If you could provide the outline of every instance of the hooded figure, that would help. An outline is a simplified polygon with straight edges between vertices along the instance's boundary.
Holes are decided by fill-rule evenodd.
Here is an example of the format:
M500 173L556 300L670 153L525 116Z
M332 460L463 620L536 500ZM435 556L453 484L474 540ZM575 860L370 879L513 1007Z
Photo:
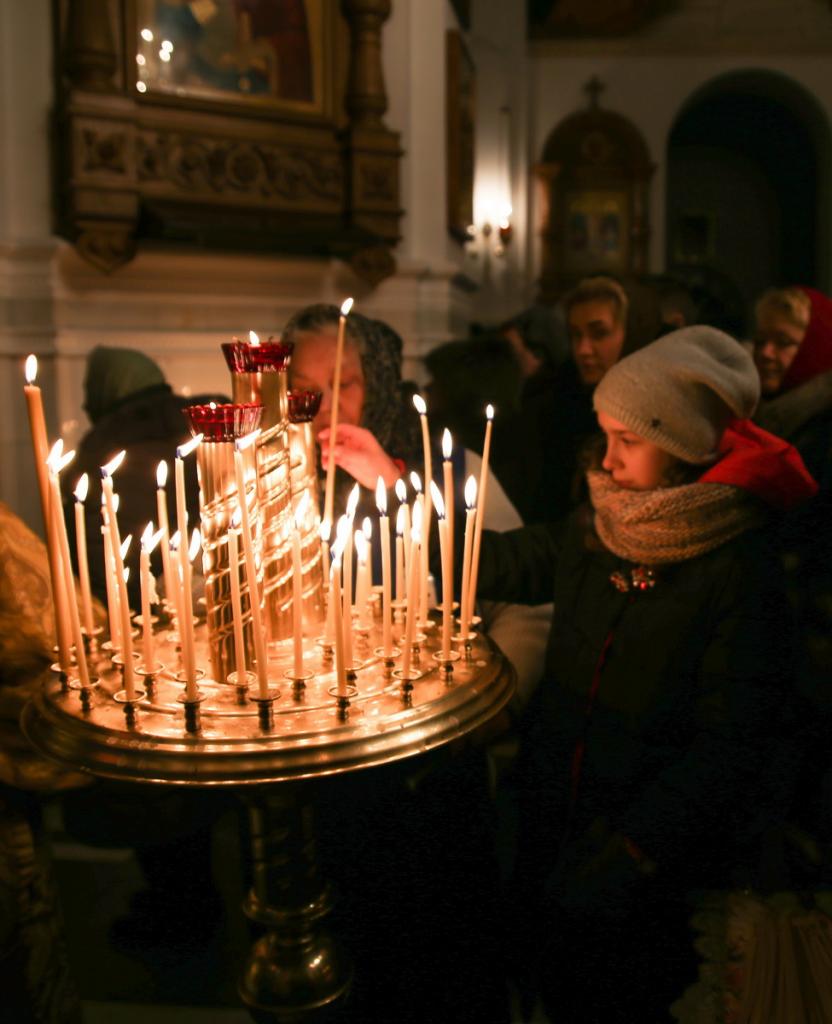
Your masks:
M590 501L571 516L564 531L540 525L500 536L484 533L479 592L509 600L555 600L546 667L518 768L521 785L521 826L515 893L520 963L537 963L537 985L552 1019L616 1022L664 1020L671 1003L696 976L696 960L688 928L688 894L694 890L730 886L737 877L753 886L762 835L782 815L793 776L797 701L792 684L793 639L779 562L767 523L811 496L817 489L794 448L749 423L760 391L752 359L733 338L709 327L694 326L671 333L611 366L594 392L594 404L607 449L587 473Z
M191 437L182 409L189 404L229 400L220 394L187 398L174 394L159 365L139 351L98 346L89 354L84 383L84 407L93 425L80 442L70 478L75 482L85 471L89 478L89 490L85 504L85 515L91 586L96 596L106 601L106 590L100 509L101 499L100 468L122 449L128 453L113 479L115 492L120 498L118 518L121 537L133 536L125 562L131 569L128 584L131 606L140 607L139 539L149 520L157 523L156 473L159 462L167 460L169 473L169 507L173 509L173 461L177 447ZM199 525L199 497L195 458L186 459L186 495L192 529ZM64 511L70 538L74 537L73 487L64 494ZM161 555L158 549L153 554L153 572L158 577L161 573Z

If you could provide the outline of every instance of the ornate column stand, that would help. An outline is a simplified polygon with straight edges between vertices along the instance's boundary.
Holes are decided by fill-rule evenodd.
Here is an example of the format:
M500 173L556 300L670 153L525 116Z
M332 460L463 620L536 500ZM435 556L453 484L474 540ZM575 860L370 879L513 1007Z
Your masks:
M332 1018L349 991L352 970L348 959L324 923L332 908L329 886L322 879L317 862L313 807L304 785L285 784L277 786L257 786L242 795L249 813L253 862L253 885L243 907L247 916L267 930L251 947L240 981L240 994L254 1020L270 1024L307 1024Z

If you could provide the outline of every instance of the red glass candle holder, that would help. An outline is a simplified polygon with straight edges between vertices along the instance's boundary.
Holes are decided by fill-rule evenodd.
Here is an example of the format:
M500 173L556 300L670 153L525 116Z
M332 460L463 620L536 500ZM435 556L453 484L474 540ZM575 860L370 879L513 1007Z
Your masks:
M187 406L183 411L193 435L202 434L204 442L212 443L233 441L254 431L259 425L263 409L263 405L252 403L212 403Z
M291 423L300 423L311 422L319 410L322 399L322 391L310 389L306 390L292 389L288 393L289 419Z
M294 347L294 343L269 340L255 345L235 338L230 342L222 343L221 347L231 373L284 372L288 367Z

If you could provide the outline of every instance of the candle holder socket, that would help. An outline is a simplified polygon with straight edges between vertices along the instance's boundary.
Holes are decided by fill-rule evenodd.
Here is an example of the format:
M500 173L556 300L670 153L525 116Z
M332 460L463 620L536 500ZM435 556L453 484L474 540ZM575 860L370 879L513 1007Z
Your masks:
M259 696L252 698L258 709L258 720L261 730L265 732L272 731L274 724L274 712L273 708L274 702L280 697L280 691L276 689L271 689L267 691L267 696Z
M441 651L437 651L432 656L433 660L439 664L441 678L449 685L453 680L453 662L461 659L461 655L459 651L450 651L446 654Z
M50 665L50 670L58 676L62 691L67 691L69 688L69 673L65 671L59 662L55 662Z
M96 653L99 648L99 638L104 632L103 627L99 626L93 629L90 633L82 626L82 632L85 650L89 654Z
M201 732L201 725L200 704L207 698L197 689L195 697L190 697L185 691L177 695L176 701L183 704L184 710L186 732L193 734Z
M357 695L357 687L348 681L344 692L340 692L337 686L330 687L327 692L336 699L336 711L339 721L346 721L349 716L349 709L351 704L351 700Z
M146 696L145 690L136 690L132 697L128 696L127 691L122 689L113 694L113 700L118 703L123 705L126 725L130 728L134 727L136 723L136 713L138 705Z
M293 699L298 702L302 700L307 682L313 678L315 674L311 672L297 675L291 670L287 670L284 674L286 679L292 682L292 689Z
M401 655L401 649L392 645L389 652L385 652L384 646L375 648L373 653L378 657L382 659L382 663L386 674L390 675L394 668L396 663L396 659Z
M334 641L324 637L320 637L315 640L315 644L321 649L322 664L325 666L331 665L334 657Z
M243 671L242 676L235 670L227 674L226 681L227 684L235 687L237 704L241 706L246 704L250 687L257 681L257 677L255 673L249 670Z

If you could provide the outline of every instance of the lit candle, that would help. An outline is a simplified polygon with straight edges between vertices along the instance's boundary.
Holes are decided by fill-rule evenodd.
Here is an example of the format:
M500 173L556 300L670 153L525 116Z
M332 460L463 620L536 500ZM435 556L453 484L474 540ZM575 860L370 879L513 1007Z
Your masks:
M153 674L155 665L153 631L151 613L151 600L154 590L150 568L150 555L163 537L163 533L161 529L154 534L152 520L147 525L141 536L140 568L141 605L144 672L148 674Z
M343 615L341 589L341 543L336 543L333 552L333 559L330 571L330 599L333 610L334 624L336 677L337 695L342 696L347 696L346 669L344 643Z
M488 404L486 408L486 425L479 484L477 510L470 573L469 612L472 616L476 600L476 594L482 531L487 489L488 470L494 412L493 405Z
M362 532L367 542L368 550L367 556L368 562L368 585L371 590L375 582L373 570L372 545L372 540L373 530L372 521L369 516L365 516L362 522Z
M157 517L162 534L161 541L161 550L165 592L172 606L175 602L173 593L175 585L174 577L171 568L169 542L170 538L166 491L166 486L168 475L168 463L163 460L158 463L156 474L157 488L156 494L157 502Z
M441 493L435 482L431 484L431 495L438 519L443 594L442 601L442 656L445 661L450 660L451 618L453 599L453 584L452 565L449 555L450 541L444 501Z
M346 325L346 319L353 305L353 298L347 298L341 306L337 336L336 353L332 388L329 443L329 451L327 463L325 491L324 518L332 523L334 514L334 483L335 471L334 450L336 442L340 388L341 371Z
M400 507L403 517L403 527L402 532L405 574L409 563L408 559L410 540L410 531L411 527L410 510L407 500L407 485L401 477L395 484L395 491L400 503ZM406 588L406 577L402 585ZM418 474L412 474L418 480Z
M432 460L426 404L421 395L413 395L413 403L420 417L423 446L424 468L424 488L423 493L425 497L422 506L423 519L420 534L421 538L420 545L421 569L420 601L422 617L427 621L428 611L429 553L429 538L430 534L431 506L430 498L432 478Z
M453 469L452 458L453 444L450 432L447 428L443 431L442 443L443 457L443 479L445 511L448 529L448 535L450 540L451 568L453 573L453 549L454 527L455 499L453 479Z
M63 576L66 586L66 597L69 610L71 631L74 642L81 686L86 689L91 685L83 642L83 638L71 564L69 544L63 515L59 476L60 472L74 457L74 451L62 456L62 442L58 441L47 458L50 492L50 517L55 523L58 547L61 559Z
M191 565L188 547L185 542L188 536L188 514L186 502L184 459L195 450L203 437L199 433L188 442L177 447L175 462L175 486L177 517L177 525L181 540L179 551L182 577L179 631L186 681L186 692L189 700L196 699L196 674L195 645Z
M460 631L463 636L467 635L470 627L471 611L471 592L470 587L471 563L477 495L477 485L475 477L471 475L467 479L464 492L466 507L466 518L464 538L462 582L460 616Z
M292 536L292 566L293 614L293 643L294 663L293 672L296 679L303 677L303 587L301 545L302 532L309 500L308 493L304 492L294 511L295 529Z
M390 548L389 519L387 512L387 498L386 489L383 478L379 475L376 488L376 502L379 514L380 537L382 564L382 639L383 655L386 659L392 656L392 629Z
M239 685L245 684L246 679L244 636L242 614L242 607L239 576L239 552L237 536L241 520L239 506L234 512L228 534L229 570L234 637L236 673L236 680Z
M268 680L266 646L262 620L257 572L248 510L243 457L242 452L255 442L261 431L257 430L235 441L235 474L241 518L243 546L250 600L259 693L261 699L268 699Z
M123 551L119 533L113 491L112 475L122 463L126 453L123 449L111 461L101 468L102 488L107 514L107 523L110 534L111 549L115 568L115 581L118 593L120 641L124 686L128 701L135 699L135 686L133 664L132 628L123 559L126 552L127 542Z
M103 492L101 510L102 522L101 531L103 540L108 617L110 644L113 650L120 649L121 643L119 620L120 622L120 613L118 601L118 591L116 583L116 573L109 527L109 519Z
M353 524L359 498L360 487L357 483L351 491L347 502L345 540L343 562L343 617L345 636L344 635L346 666L353 670L352 619L353 571L353 539L354 531Z
M396 588L396 600L399 605L403 604L405 596L404 534L406 529L405 516L407 506L403 504L399 506L396 519L395 562Z
M421 572L419 558L417 557L420 544L422 522L421 505L415 505L411 533L411 541L413 553L408 583L408 601L402 663L402 677L405 681L409 679L412 654L412 648L416 623L418 602L411 600L411 595L415 595L419 589Z
M54 527L50 529L50 491L47 466L48 446L41 390L35 383L37 375L37 357L33 353L26 359L24 394L26 402L32 440L44 525L55 615L55 623L60 665L63 672L68 673L71 667L71 630L65 585L62 572L60 552L57 547L57 537Z
M87 547L85 519L85 501L88 493L89 479L88 474L84 473L79 479L74 492L75 504L76 551L82 602L84 628L88 637L93 637L94 627Z

